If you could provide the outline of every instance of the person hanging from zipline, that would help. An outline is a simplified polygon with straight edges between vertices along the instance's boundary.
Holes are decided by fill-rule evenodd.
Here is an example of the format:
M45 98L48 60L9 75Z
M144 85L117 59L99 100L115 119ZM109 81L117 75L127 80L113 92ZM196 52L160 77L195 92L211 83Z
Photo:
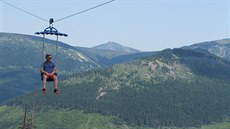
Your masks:
M48 54L45 56L46 60L42 65L41 63L41 70L40 70L43 82L42 80L42 82L43 90L42 88L42 93L45 94L46 94L46 82L49 81L54 81L54 94L58 95L56 94L58 94L58 81L56 72L56 68L55 64L51 61L52 57L50 54Z

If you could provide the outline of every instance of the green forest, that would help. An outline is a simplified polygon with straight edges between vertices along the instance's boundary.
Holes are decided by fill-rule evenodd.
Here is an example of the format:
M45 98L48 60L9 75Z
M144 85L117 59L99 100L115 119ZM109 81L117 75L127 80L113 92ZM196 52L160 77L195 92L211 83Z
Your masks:
M128 126L136 126L156 128L159 127L179 127L183 128L194 127L200 127L204 125L211 124L218 122L223 122L227 120L230 112L230 90L228 77L230 73L229 63L215 56L204 53L196 52L188 50L175 49L173 50L166 50L159 54L140 59L136 61L123 64L118 64L105 69L94 70L69 77L60 83L60 95L54 96L52 92L52 87L49 87L47 96L41 96L40 90L28 94L11 100L6 103L8 106L16 105L24 107L26 104L31 105L35 102L37 112L44 112L52 110L79 110L85 113L98 113L104 116L114 116L113 124L121 125L125 122Z

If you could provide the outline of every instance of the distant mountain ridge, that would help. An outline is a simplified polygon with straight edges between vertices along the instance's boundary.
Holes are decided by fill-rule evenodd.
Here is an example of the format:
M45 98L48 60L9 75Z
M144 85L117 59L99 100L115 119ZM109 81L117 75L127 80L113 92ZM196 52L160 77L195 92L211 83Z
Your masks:
M115 42L110 41L110 42L96 46L92 47L94 49L109 50L113 51L117 51L129 53L133 53L140 52L139 50L133 48L127 47Z
M230 39L223 39L221 40L210 41L199 43L193 44L193 45L181 47L184 49L187 49L199 51L205 50L211 53L227 60L230 61Z

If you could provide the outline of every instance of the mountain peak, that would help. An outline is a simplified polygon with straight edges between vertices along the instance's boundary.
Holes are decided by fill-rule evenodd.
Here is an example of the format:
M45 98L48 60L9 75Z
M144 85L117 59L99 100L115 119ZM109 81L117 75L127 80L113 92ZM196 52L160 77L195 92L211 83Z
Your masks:
M108 42L97 46L91 47L95 49L109 50L114 51L118 51L130 53L141 52L139 50L132 48L124 46L119 43L111 41Z
M116 42L110 41L107 43L105 44L114 45L120 45L123 46L121 44Z

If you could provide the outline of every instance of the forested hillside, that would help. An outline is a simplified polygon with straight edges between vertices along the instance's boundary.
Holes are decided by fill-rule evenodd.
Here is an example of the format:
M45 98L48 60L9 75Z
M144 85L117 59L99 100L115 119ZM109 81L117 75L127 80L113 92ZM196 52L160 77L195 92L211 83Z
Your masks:
M4 33L0 33L0 82L0 95L0 103L8 99L25 93L30 91L41 87L39 68L41 64L45 59L42 55L43 43L43 39L40 37L20 34ZM103 67L117 63L126 62L146 55L147 54L152 54L148 52L142 53L136 53L132 54L128 51L120 51L116 49L116 51L96 49L97 48L92 48L74 47L64 43L58 41L57 59L56 56L56 41L44 39L45 45L44 49L45 53L49 53L53 55L53 60L56 64L58 69L58 76L60 80L63 76L67 76L69 75ZM130 54L123 58L117 56L125 56L125 54Z
M40 91L36 91L24 96L16 98L8 102L7 105L18 105L23 106L26 104L32 105L33 101L37 105L37 111L48 111L52 109L56 109L81 110L90 113L99 113L105 115L112 115L117 118L114 123L119 124L126 123L133 126L162 127L182 127L184 128L198 126L224 121L230 116L230 89L229 85L230 67L230 63L222 59L211 54L197 52L189 50L177 49L172 50L168 49L156 54L131 62L124 64L118 64L106 69L96 70L74 75L63 81L60 85L60 95L54 96L52 92L52 88L48 89L48 95L41 97Z

